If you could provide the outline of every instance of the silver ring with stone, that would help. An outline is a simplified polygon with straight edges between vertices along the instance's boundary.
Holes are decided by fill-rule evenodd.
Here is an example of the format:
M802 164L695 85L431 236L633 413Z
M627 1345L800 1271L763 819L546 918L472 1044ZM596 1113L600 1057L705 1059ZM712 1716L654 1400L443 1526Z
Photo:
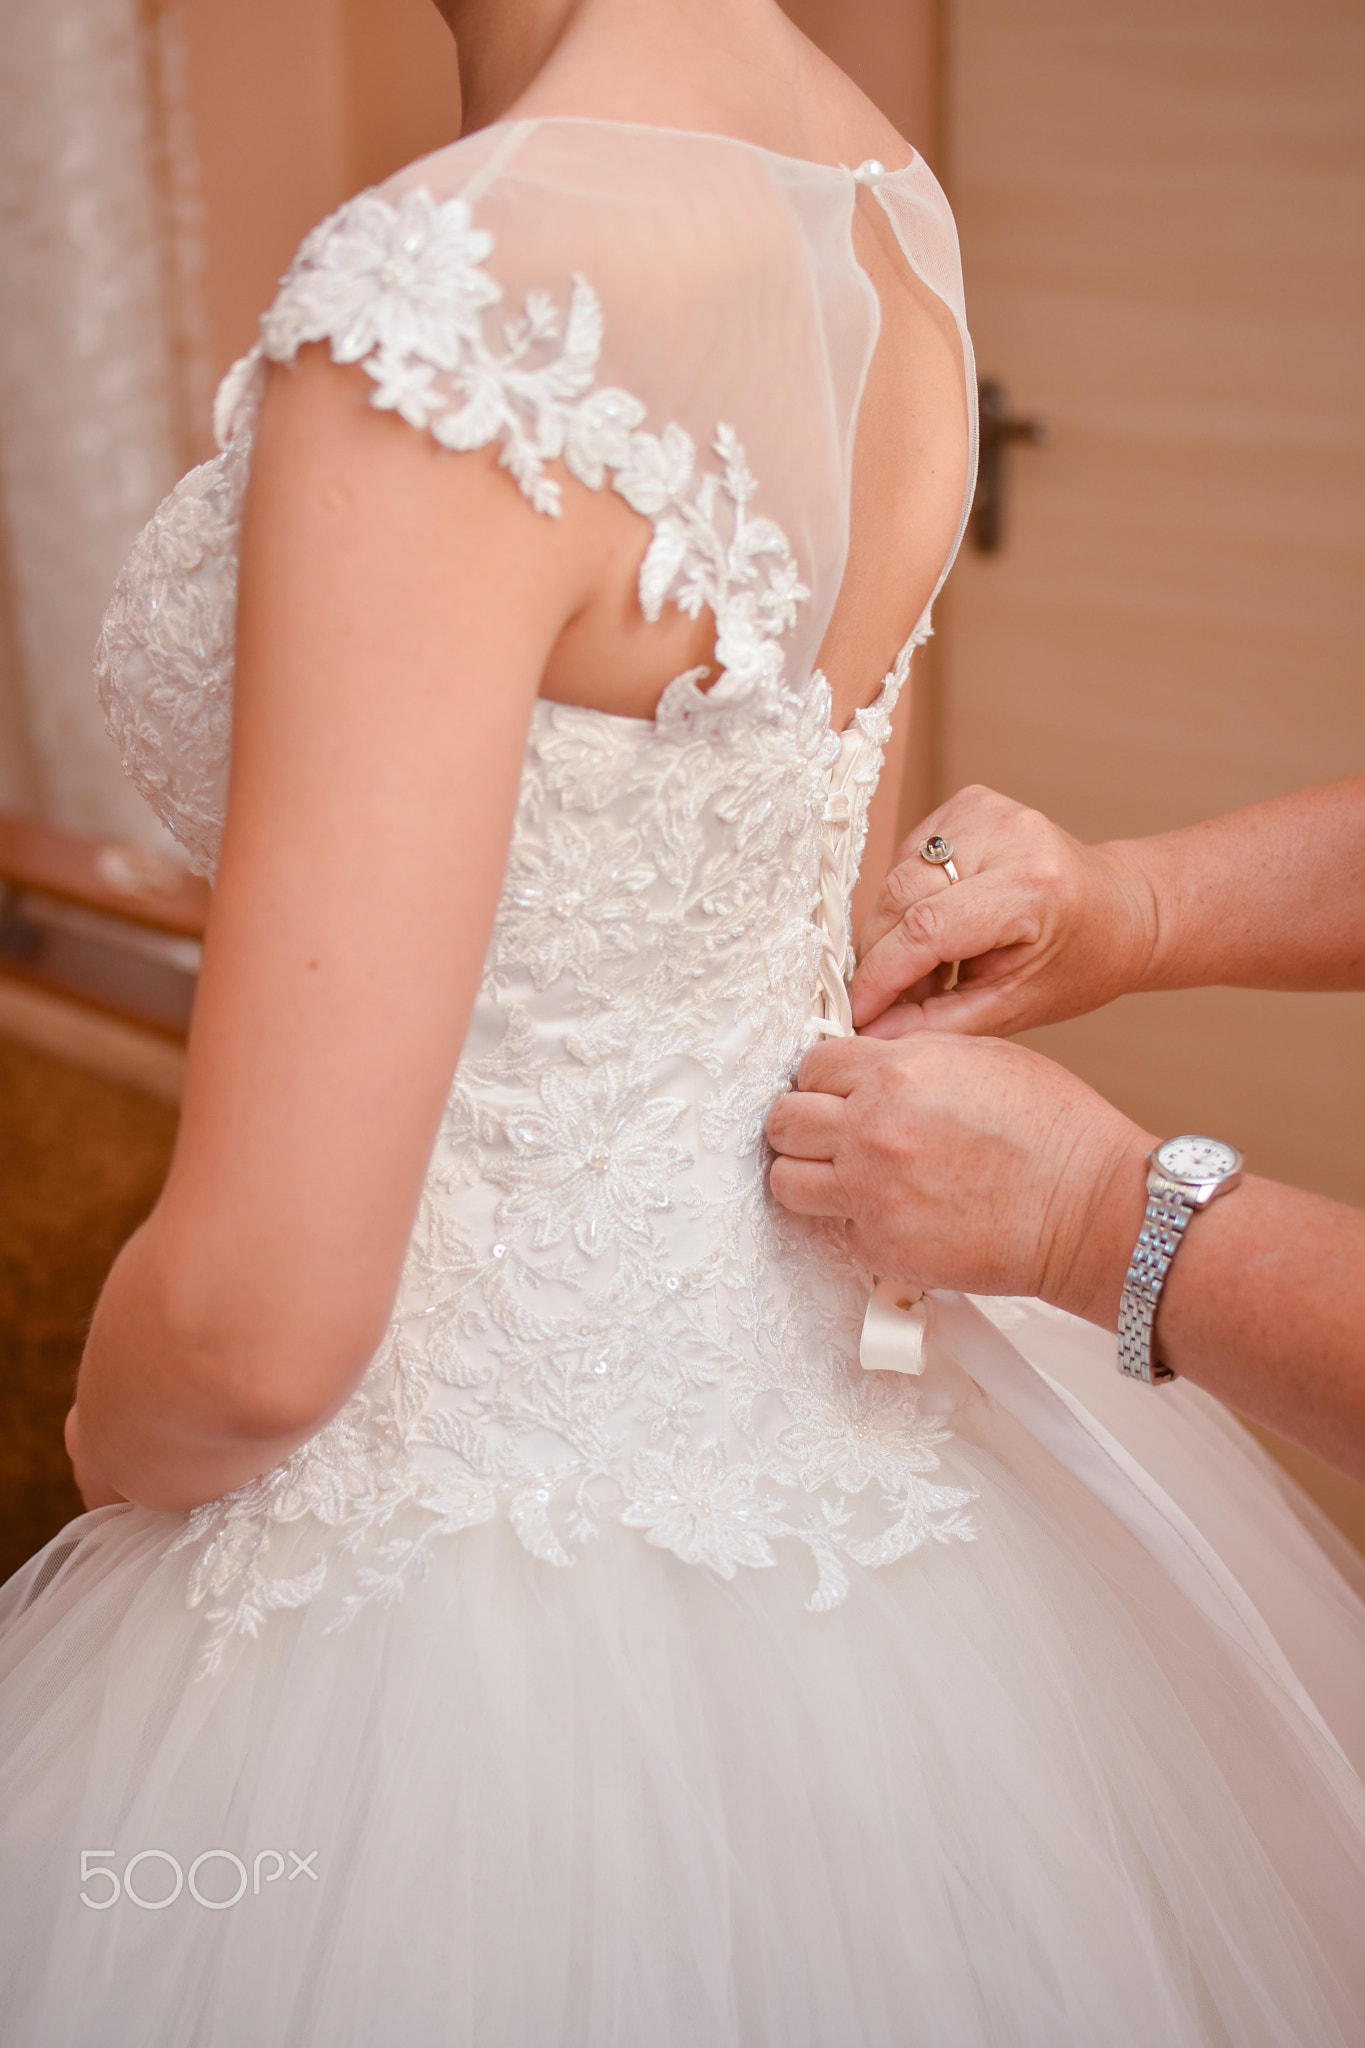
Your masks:
M956 884L961 879L953 859L954 850L952 842L941 835L934 834L920 843L917 850L921 858L929 864L941 868L950 884ZM961 962L957 961L948 965L948 973L943 985L942 993L950 992L957 987Z

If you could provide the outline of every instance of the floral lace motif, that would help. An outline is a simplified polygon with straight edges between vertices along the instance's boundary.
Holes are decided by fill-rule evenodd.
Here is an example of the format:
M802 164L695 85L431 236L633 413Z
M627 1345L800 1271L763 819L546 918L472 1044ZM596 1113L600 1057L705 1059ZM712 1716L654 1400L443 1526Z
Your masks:
M693 441L676 425L652 435L630 394L595 386L603 319L591 286L575 278L564 317L539 293L490 341L492 244L464 203L413 193L396 206L367 193L310 236L263 325L263 352L278 360L319 339L374 378L375 400L457 449L501 442L504 462L535 510L560 512L553 459L594 489L610 484L654 525L640 574L640 604L653 619L665 600L715 613L720 680L703 695L694 674L671 683L654 722L540 702L533 718L507 872L471 1029L438 1135L391 1325L358 1389L337 1417L284 1465L189 1516L176 1546L193 1548L190 1599L207 1607L206 1669L275 1611L312 1601L346 1555L346 1588L331 1625L398 1595L440 1538L503 1512L534 1556L563 1567L610 1522L721 1576L773 1563L775 1542L798 1541L812 1558L815 1610L844 1599L853 1570L884 1566L926 1542L966 1538L968 1490L936 1476L945 1430L901 1376L862 1374L856 1348L868 1288L835 1232L788 1219L766 1197L763 1119L815 1035L821 969L833 941L821 891L851 882L904 657L876 705L836 739L824 678L787 679L782 641L806 595L781 528L752 510L756 489L733 431L716 429L717 469L698 473ZM130 774L206 869L221 830L229 723L236 540L261 352L231 372L220 399L226 451L182 483L146 530L118 587L100 646L100 693ZM271 1538L286 1524L303 1537L303 1569L278 1571Z

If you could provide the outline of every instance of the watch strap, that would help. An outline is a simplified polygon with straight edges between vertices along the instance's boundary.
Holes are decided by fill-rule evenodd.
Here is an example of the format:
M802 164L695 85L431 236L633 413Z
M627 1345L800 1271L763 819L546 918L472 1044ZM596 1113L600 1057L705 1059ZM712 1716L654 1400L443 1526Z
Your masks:
M1151 1384L1161 1384L1177 1377L1173 1370L1155 1360L1154 1325L1164 1283L1195 1208L1187 1192L1153 1174L1148 1180L1148 1196L1143 1223L1128 1268L1120 1302L1118 1332L1118 1367L1124 1374Z

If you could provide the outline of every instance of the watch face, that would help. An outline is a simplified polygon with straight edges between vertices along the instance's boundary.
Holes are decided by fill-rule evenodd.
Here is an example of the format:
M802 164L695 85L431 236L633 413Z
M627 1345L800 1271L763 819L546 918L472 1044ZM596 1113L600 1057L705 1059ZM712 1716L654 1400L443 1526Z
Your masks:
M1198 1135L1183 1135L1167 1141L1156 1150L1155 1159L1162 1171L1179 1180L1193 1182L1207 1182L1225 1179L1240 1167L1240 1156L1234 1148L1220 1141Z

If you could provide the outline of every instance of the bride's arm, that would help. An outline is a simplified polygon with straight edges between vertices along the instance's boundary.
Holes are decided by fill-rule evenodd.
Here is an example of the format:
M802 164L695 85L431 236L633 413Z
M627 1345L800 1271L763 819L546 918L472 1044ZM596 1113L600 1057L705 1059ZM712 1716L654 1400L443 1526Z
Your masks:
M296 371L273 370L257 437L244 524L230 805L191 1034L180 1135L162 1200L116 1261L96 1312L79 1379L76 1428L85 1469L140 1503L175 1509L210 1499L270 1467L319 1427L350 1394L386 1325L436 1129L472 1008L504 868L529 717L549 653L591 586L592 552L583 523L534 514L488 452L453 456L369 404L370 380L309 348Z

